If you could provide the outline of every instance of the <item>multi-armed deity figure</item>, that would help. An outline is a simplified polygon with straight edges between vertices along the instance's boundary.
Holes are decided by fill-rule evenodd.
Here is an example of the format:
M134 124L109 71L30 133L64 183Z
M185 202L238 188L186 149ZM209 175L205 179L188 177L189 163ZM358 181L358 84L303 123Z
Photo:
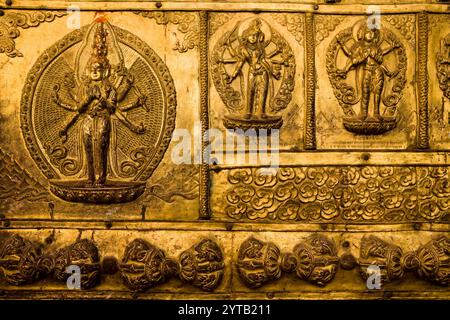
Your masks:
M383 63L384 56L399 46L398 44L394 44L385 49L381 48L380 43L381 37L380 30L376 28L370 29L367 24L362 24L359 29L357 35L357 42L350 50L338 37L338 41L345 55L349 58L344 69L338 71L344 78L351 68L356 67L360 67L360 72L362 73L360 86L362 95L361 100L361 107L359 116L362 121L367 120L369 115L369 110L370 98L373 97L373 111L372 115L375 120L383 120L380 114L380 105L385 79L385 75L392 78L396 73L388 70Z
M129 92L133 85L133 77L126 70L123 65L123 61L117 66L112 74L113 69L108 58L108 46L107 41L108 33L103 22L97 22L92 45L92 49L90 57L85 67L85 73L82 78L75 101L67 102L61 100L59 93L59 86L55 86L54 100L60 107L76 113L60 133L60 137L65 141L69 130L79 121L81 121L82 140L86 157L88 185L101 186L105 184L108 172L108 158L111 136L111 116L115 115L118 120L134 133L141 134L145 132L144 124L136 125L130 122L122 112L141 106L145 107L146 97L141 95L133 102L126 105L120 105Z
M268 25L260 19L254 19L250 21L246 20L235 27L224 42L223 46L218 49L215 63L221 64L222 68L218 73L221 78L220 83L224 82L227 89L218 87L219 93L233 91L230 86L238 76L240 81L239 96L244 97L242 110L230 116L226 116L225 126L273 128L281 126L282 122L281 117L267 114L268 105L273 103L272 99L276 93L274 89L273 79L281 81L283 77L282 68L287 68L287 73L293 72L294 68L292 60L294 55L290 55L288 46L280 37L274 42L275 35ZM226 64L233 64L231 74L222 66ZM222 97L226 104L232 103L225 93ZM280 97L280 101L285 100L284 105L289 102L290 97ZM232 46L235 41L239 42L237 46ZM227 51L230 57L223 57ZM273 43L273 50L268 46ZM216 82L216 86L223 86ZM262 29L266 27L266 33Z
M349 29L342 31L336 38L337 45L330 45L328 56L335 56L328 63L328 70L330 78L336 92L340 92L338 98L346 114L344 121L345 128L352 132L366 134L380 134L393 129L396 125L395 110L400 98L400 93L404 86L405 81L401 79L406 68L406 58L400 43L387 29L383 31L375 26L370 26L363 20L354 25L353 32ZM387 66L385 56L394 51L397 58L396 69L391 71ZM338 69L336 65L337 53L341 50L346 58L344 69ZM387 85L387 79L399 78L397 83L391 86L397 88L393 92ZM349 78L349 73L355 69L354 83L344 83L343 79ZM361 110L357 114L352 110L351 106L359 102ZM380 109L382 102L387 109L383 114Z

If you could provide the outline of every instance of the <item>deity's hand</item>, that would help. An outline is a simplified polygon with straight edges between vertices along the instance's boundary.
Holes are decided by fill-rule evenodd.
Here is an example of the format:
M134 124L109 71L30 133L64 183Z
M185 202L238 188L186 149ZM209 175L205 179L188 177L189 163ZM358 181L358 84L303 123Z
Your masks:
M282 53L284 51L285 45L282 43L276 43L276 50L277 54L280 53Z
M224 63L224 62L223 58L219 56L215 56L214 60L215 62L215 63L219 64Z
M344 44L344 42L339 35L338 37L337 35L336 39L339 45L343 46Z
M392 72L386 71L386 75L390 78L392 78L398 75L398 74L400 70L397 70Z
M127 83L130 85L134 83L134 76L131 74L127 74L126 79Z
M134 131L139 134L140 134L144 133L146 129L145 128L142 122L141 122L139 126L136 126L136 127Z
M391 42L392 49L393 48L400 48L401 46L402 45L398 42L394 40Z
M224 77L224 79L227 84L231 84L233 81L234 80L233 77L227 74L225 74Z
M277 71L273 73L273 75L276 80L280 80L282 76L282 75L281 71Z
M138 98L137 103L138 106L142 106L146 107L147 96L143 94L144 95L140 95Z
M58 105L62 104L61 103L61 101L59 95L57 91L54 91L52 97L52 101Z
M64 128L63 130L59 131L59 136L61 139L64 144L67 140L67 132Z
M336 75L344 79L346 79L347 73L345 70L336 70Z

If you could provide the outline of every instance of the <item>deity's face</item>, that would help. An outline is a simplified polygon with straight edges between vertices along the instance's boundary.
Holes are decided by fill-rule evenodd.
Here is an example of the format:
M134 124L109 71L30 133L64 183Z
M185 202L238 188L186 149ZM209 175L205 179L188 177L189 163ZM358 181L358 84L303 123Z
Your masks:
M367 30L364 35L364 38L366 42L372 42L375 37L375 32L372 30Z
M249 34L247 38L248 43L253 44L257 43L260 37L260 33L261 33L260 31L256 31L254 32Z
M332 263L324 266L315 267L308 279L308 280L321 286L324 286L331 281L334 277L337 271L337 265L336 263Z
M90 80L97 81L104 79L106 76L106 70L101 64L96 62L96 63L91 64L89 71Z

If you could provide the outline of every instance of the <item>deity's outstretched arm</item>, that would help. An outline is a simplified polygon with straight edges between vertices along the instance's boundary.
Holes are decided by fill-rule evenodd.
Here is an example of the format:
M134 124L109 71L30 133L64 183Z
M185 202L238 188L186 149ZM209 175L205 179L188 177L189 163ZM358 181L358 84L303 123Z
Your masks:
M230 64L238 62L238 59L232 58L228 58L230 59L220 59L219 62L225 64Z
M346 64L342 70L337 70L337 73L343 76L349 72L352 68L356 66L365 63L367 60L367 56L359 49L361 48L356 48L355 52L351 53L348 59L347 60Z
M63 102L60 100L56 100L58 101L55 101L57 105L58 105L64 109L70 111L75 112L77 111L77 107L68 103Z
M121 106L119 104L118 109L121 111L128 111L142 106L143 107L147 110L145 111L149 111L149 109L146 105L146 102L147 98L145 95L141 95L134 101L128 104Z
M337 38L338 43L346 56L350 58L352 57L352 53L351 51L340 38Z
M117 109L115 114L118 120L120 120L122 124L123 124L130 130L135 133L140 134L144 133L145 132L145 128L142 123L138 126L134 124L123 114L121 110Z
M234 80L239 74L241 72L243 65L244 67L245 60L241 59L237 64L235 69L228 80L228 82L230 82Z
M118 85L116 86L117 96L117 101L119 102L123 101L132 87L134 82L134 79L132 75L127 75L125 76L120 76L120 79ZM125 79L125 81L122 80Z
M355 65L359 64L359 61L358 61L354 59L348 59L346 64L342 70L338 70L338 73L342 75L346 75Z
M52 98L55 103L59 106L66 110L74 112L78 111L77 110L76 102L74 100L73 103L68 103L61 100L59 93L60 88L58 84L56 87L55 85L53 96Z
M391 78L397 75L400 71L399 69L393 70L395 71L390 71L384 64L380 64L382 65L380 66L386 75Z
M117 100L117 93L115 89L111 90L105 102L106 102L106 106L110 114L113 114L116 110L118 105Z
M283 52L283 51L281 47L282 46L277 44L277 48L275 49L271 52L266 55L266 56L268 59L272 58L277 55Z
M270 59L269 61L274 64L286 66L288 65L287 61L282 60Z
M386 48L382 50L382 54L383 56L389 53L395 49L398 48L400 48L400 44L399 44L395 42L391 42L393 43L390 43L389 47Z
M91 102L92 102L93 98L91 95L85 95L84 94L78 105L76 109L79 113L83 113L88 107Z

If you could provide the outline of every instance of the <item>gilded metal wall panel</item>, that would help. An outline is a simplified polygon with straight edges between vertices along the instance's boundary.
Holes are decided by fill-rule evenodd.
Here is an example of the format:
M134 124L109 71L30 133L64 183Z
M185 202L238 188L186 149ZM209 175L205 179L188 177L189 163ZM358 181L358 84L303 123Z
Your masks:
M448 149L450 141L450 17L447 4L425 1L392 5L385 1L342 1L335 4L309 1L273 1L250 3L238 1L212 2L165 1L160 3L77 1L14 1L0 4L0 285L1 298L40 298L245 299L363 299L388 298L449 299L450 276L450 193ZM71 270L75 265L81 276L79 289L70 289ZM380 288L368 288L374 266L378 271Z

